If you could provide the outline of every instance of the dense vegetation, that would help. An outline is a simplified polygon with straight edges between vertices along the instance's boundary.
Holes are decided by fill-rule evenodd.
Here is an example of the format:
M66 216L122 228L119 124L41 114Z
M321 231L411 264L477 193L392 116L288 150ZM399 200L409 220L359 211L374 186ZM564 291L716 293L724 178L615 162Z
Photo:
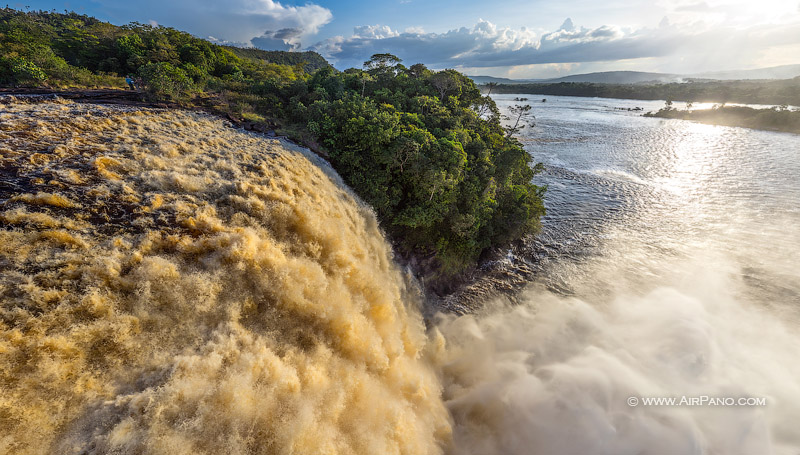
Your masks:
M676 109L669 105L655 113L648 113L644 116L664 118L681 119L719 125L734 126L777 131L800 133L800 111L793 111L784 106L767 109L757 109L740 106L716 106L712 109L696 110L687 109L683 110Z
M549 84L545 83L517 84L501 84L493 87L493 93L554 95L649 100L665 100L695 102L734 103L778 105L800 105L800 77L786 80L694 81L683 83L655 84L620 84L578 83L566 82Z
M8 8L0 10L0 84L7 86L123 86L122 75L135 75L151 100L169 100L188 106L197 104L253 121L267 121L326 156L347 183L376 210L379 220L403 254L432 259L441 281L474 265L482 252L536 231L543 210L543 189L530 183L539 168L531 165L531 157L501 124L501 116L491 98L482 95L472 80L453 70L433 72L420 63L407 67L391 54L376 54L362 68L336 71L316 54L270 52L222 47L169 28L135 24L119 27L85 16L44 12L23 13Z
M223 46L234 54L244 59L262 60L264 62L291 66L302 65L303 69L308 73L312 73L319 69L332 66L318 53L312 51L298 52L272 51L263 50L255 48L243 48L228 46Z
M253 98L243 89L258 82L267 84L273 81L288 83L307 77L302 60L291 66L270 62L268 53L255 59L238 57L230 48L218 46L174 29L134 23L120 27L75 13L35 12L25 13L5 8L0 10L0 84L10 86L91 87L125 87L124 75L137 76L139 82L151 99L185 101L208 92L213 94L217 105L229 107L238 114L252 115L254 110L249 105Z

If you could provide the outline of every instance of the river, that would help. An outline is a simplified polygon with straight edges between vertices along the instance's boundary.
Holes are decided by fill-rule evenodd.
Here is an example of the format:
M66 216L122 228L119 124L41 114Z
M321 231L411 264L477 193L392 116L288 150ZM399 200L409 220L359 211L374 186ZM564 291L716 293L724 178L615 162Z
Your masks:
M512 305L500 298L475 315L442 318L440 329L449 343L449 363L445 362L445 399L456 423L455 436L462 453L645 454L796 454L800 448L800 335L800 274L796 268L800 250L800 135L786 134L641 117L642 112L658 110L662 102L550 96L500 95L493 97L504 112L514 105L531 103L536 125L521 132L523 145L544 168L535 183L548 186L543 231L529 247L536 254L511 258L511 262L528 264L539 271ZM648 400L676 399L670 406Z

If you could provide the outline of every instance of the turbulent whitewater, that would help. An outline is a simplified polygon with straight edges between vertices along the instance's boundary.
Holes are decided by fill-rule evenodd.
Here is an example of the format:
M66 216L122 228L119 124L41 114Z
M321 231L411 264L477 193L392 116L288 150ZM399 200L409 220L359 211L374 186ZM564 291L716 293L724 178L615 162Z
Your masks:
M712 455L800 454L800 293L800 136L643 118L624 109L644 102L551 97L534 105L537 125L521 139L545 169L536 184L549 185L543 234L497 266L498 290L529 280L512 298L482 299L475 314L420 316L421 301L413 281L397 268L372 212L357 200L324 161L288 143L232 129L219 119L196 113L5 99L0 109L0 454L225 454ZM645 397L764 398L760 406L647 406ZM515 103L512 95L497 97L501 109Z
M2 173L0 256L0 454L73 453L250 454L307 453L416 454L439 453L450 439L450 424L427 348L428 343L413 291L392 261L373 214L355 199L326 165L298 147L227 128L221 120L188 112L109 108L63 102L29 102L7 98L0 106L0 150Z
M478 454L646 455L765 454L795 455L800 453L800 276L800 136L794 135L644 118L626 108L658 109L658 102L562 97L548 97L547 103L532 102L537 125L522 134L527 148L546 168L535 183L548 186L543 233L530 246L535 262L524 255L510 256L506 265L512 273L519 264L539 270L537 276L514 299L514 306L499 300L473 315L443 318L438 327L447 341L447 360L443 361L443 394L454 421L454 437L459 453ZM644 398L704 398L764 400L764 406L645 405ZM495 97L501 110L518 103L511 94Z

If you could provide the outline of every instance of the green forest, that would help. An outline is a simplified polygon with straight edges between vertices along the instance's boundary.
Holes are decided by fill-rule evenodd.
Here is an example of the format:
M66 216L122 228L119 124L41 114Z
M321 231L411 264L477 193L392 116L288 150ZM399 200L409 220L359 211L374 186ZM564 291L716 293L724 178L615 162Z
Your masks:
M269 125L325 156L352 189L374 208L380 222L401 255L415 256L433 264L439 284L475 266L482 253L537 231L544 208L542 199L545 189L530 182L541 166L534 166L529 155L501 122L502 117L493 101L467 77L453 70L432 71L419 63L407 67L392 54L376 54L361 67L339 72L314 52L294 53L220 46L173 29L135 23L117 26L75 13L27 12L0 8L0 87L98 88L126 88L124 76L132 76L146 100L188 107L204 106L209 111Z

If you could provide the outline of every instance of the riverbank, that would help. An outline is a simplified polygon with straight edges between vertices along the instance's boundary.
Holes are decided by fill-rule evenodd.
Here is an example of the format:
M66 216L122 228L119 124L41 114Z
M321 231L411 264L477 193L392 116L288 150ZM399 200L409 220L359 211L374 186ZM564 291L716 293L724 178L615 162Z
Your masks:
M710 109L698 110L680 110L672 108L665 108L653 113L647 112L644 116L649 117L688 120L708 124L756 129L800 134L800 111L795 111L784 108L758 109L740 106L721 106Z

